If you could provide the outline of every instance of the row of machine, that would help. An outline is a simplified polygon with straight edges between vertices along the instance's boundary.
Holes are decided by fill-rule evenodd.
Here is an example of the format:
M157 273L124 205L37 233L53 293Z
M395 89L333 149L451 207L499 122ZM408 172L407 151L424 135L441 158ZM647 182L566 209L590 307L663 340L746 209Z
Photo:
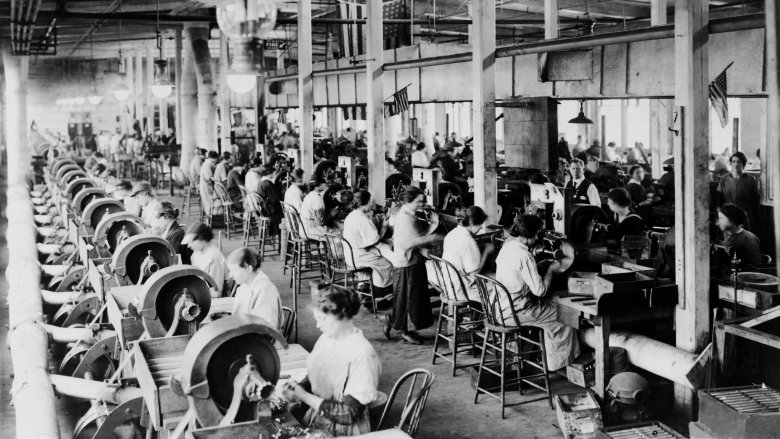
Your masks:
M57 394L89 402L73 433L74 438L194 437L270 437L271 432L284 428L284 416L268 407L279 407L274 390L282 375L305 367L306 351L298 345L288 345L284 337L259 318L247 315L217 318L220 311L231 310L231 298L212 299L210 292L215 283L208 274L192 266L182 265L172 246L162 238L148 233L139 217L126 211L122 202L112 198L103 190L101 181L92 178L72 159L57 159L44 168L45 185L36 187L33 194L41 238L40 248L60 248L43 257L45 315L51 316L44 325L53 343L52 350L61 360L57 373L51 376Z

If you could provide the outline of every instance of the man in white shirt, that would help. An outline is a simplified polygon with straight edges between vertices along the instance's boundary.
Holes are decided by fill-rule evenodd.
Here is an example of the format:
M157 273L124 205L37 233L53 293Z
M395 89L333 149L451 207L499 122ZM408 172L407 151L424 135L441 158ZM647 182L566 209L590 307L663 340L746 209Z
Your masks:
M573 189L573 203L578 204L588 204L599 207L602 205L598 190L595 185L584 177L584 164L581 159L573 158L569 168L571 175L571 180L564 186L569 189Z
M426 168L430 167L430 162L425 152L426 147L424 143L421 142L416 145L416 150L412 153L411 157L412 167Z

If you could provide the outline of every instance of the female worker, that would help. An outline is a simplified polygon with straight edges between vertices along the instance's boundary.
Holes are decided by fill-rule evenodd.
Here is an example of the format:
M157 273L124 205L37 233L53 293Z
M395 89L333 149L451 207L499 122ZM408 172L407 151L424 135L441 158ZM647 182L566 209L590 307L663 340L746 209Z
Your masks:
M259 269L260 260L257 251L244 247L232 252L227 258L227 265L230 277L239 285L235 295L235 302L231 314L248 313L258 316L266 321L270 327L279 330L281 326L282 312L282 306L280 296L277 288L266 274Z
M635 165L630 168L629 173L630 179L626 185L626 189L632 202L636 207L637 212L646 223L652 219L652 207L655 195L652 190L648 190L644 185L645 175L645 169L639 165Z
M308 238L323 241L326 233L332 233L333 231L325 225L326 213L326 207L323 198L323 194L329 185L323 176L314 181L314 188L304 197L300 211L300 216L304 230Z
M459 210L456 215L459 224L444 237L442 258L452 264L463 277L466 288L466 293L469 299L476 302L481 302L475 281L474 275L481 272L492 249L492 244L482 253L474 237L483 227L488 215L479 206L473 206L466 209ZM453 279L454 285L458 285L457 280Z
M290 183L284 195L284 202L293 206L300 212L304 197L304 183L303 179L304 171L299 168L292 171L289 175Z
M408 186L400 196L402 205L395 218L393 234L394 251L391 261L393 265L393 280L394 304L391 318L385 320L384 335L390 339L390 328L401 331L403 341L412 344L423 344L416 332L409 330L408 321L409 319L417 330L426 328L434 324L428 292L428 280L424 260L419 252L420 248L442 239L435 235L423 235L417 226L417 218L415 214L425 203L425 197L420 187Z
M169 242L176 252L181 255L183 260L185 259L184 255L187 254L187 261L189 261L189 254L182 243L185 233L177 221L179 214L179 210L171 203L167 201L162 201L156 215L156 219L152 225L152 232Z
M354 257L354 262L357 267L370 267L372 271L372 282L375 288L382 289L392 286L392 263L386 258L392 254L392 249L386 244L379 242L380 238L377 228L372 218L373 208L373 203L371 195L368 191L360 190L355 193L354 203L355 209L347 215L344 221L343 238L348 241L352 249L352 256L345 254L346 263L351 263Z
M307 359L307 378L300 384L288 381L283 390L284 397L290 401L304 403L308 408L302 424L313 428L327 431L335 436L353 436L371 432L367 405L376 399L378 393L377 388L381 371L381 363L375 351L360 329L356 328L352 319L360 307L360 298L354 291L322 283L313 297L313 311L317 328L323 332Z
M544 338L547 356L548 370L553 371L566 366L580 354L579 344L574 329L557 321L557 305L547 297L552 277L560 272L561 264L557 261L552 262L544 276L540 275L533 255L530 250L537 240L537 235L543 224L542 220L537 216L525 214L517 217L509 231L509 236L503 245L496 261L497 266L496 279L509 291L509 297L502 297L501 306L504 322L508 326L515 326L514 310L518 323L541 328L544 332Z
M282 196L279 189L274 182L275 178L275 169L270 166L264 166L261 171L261 179L258 185L257 192L265 203L266 213L270 218L269 233L272 236L278 235L279 226L283 217L283 213L281 204Z
M748 230L744 229L744 225L748 222L748 215L744 210L733 204L725 204L718 209L718 216L717 225L723 233L724 237L722 245L734 252L740 261L739 268L743 269L750 265L761 263L761 256L760 241L758 237ZM731 257L726 258L722 258L720 264L724 272L728 272L730 268Z
M221 297L223 291L227 270L226 259L220 250L213 242L214 235L212 230L205 224L201 223L197 223L188 228L181 244L187 245L192 251L191 260L191 264L209 274L215 282L215 288L211 295L214 297Z
M609 232L608 240L619 243L625 236L632 235L643 235L646 229L645 224L642 218L631 210L632 202L628 192L622 188L611 189L608 195L608 204L609 208L613 213L613 230Z

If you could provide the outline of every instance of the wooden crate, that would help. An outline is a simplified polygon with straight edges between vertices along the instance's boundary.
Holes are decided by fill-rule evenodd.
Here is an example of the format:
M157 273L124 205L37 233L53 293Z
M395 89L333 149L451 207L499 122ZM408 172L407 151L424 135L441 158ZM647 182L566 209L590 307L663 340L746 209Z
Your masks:
M124 349L129 349L129 343L138 340L144 332L143 324L141 320L129 315L127 312L128 306L140 291L141 287L134 285L129 286L115 286L106 297L107 305L107 313L109 321L113 326L117 333L118 341Z
M649 438L658 439L686 439L674 430L662 423L657 421L649 421L640 423L628 424L605 428L600 429L594 437L597 439L643 439Z
M586 296L593 296L595 278L598 273L594 272L586 272L574 271L569 278L568 283L568 291L569 295Z
M570 439L589 439L593 438L598 430L603 427L602 417L599 404L592 393L588 391L555 395L553 399L557 414L558 424L565 438Z
M569 381L586 389L595 385L595 361L592 353L587 353L582 355L576 360L567 366L566 367L567 377Z
M266 427L262 425L257 421L250 421L224 426L216 426L200 428L187 433L187 439L235 439L241 438L266 439L272 439L271 431Z
M188 403L185 397L175 394L169 385L171 376L179 374L181 363L186 346L190 339L190 335L176 336L137 341L134 348L136 376L143 392L144 401L149 411L150 418L155 429L159 431L164 424L164 417L180 414L188 410Z
M653 287L657 283L655 279L637 272L628 272L624 273L604 274L596 276L594 283L594 297L599 297L604 294L613 293L618 293L635 291Z

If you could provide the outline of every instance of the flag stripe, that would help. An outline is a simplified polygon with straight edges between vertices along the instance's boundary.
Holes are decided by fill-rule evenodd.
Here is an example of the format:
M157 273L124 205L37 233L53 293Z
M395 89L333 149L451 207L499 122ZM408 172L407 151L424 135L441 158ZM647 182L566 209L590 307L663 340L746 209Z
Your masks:
M712 105L715 109L722 127L726 126L728 122L727 86L727 76L725 68L709 85L709 97Z

